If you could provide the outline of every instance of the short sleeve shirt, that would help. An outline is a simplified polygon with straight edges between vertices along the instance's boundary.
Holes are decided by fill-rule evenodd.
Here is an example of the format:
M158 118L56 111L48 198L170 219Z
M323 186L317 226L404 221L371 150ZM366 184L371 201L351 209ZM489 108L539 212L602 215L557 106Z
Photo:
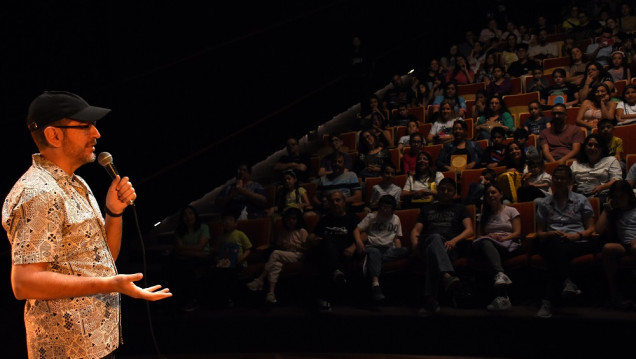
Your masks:
M422 223L423 227L421 234L421 239L431 234L439 234L443 236L446 241L450 240L465 230L463 220L471 217L464 205L455 203L446 205L435 203L425 205L422 207L417 222Z
M559 208L552 194L542 199L537 208L537 221L545 223L545 231L561 231L567 233L581 232L585 230L585 219L595 216L592 207L588 199L581 194L569 191L567 202L563 208Z
M368 236L368 243L371 245L387 247L393 247L394 244L393 240L397 237L402 237L402 229L400 220L397 215L393 214L391 218L381 219L376 211L368 214L358 225L357 227L366 232Z
M48 271L73 276L100 277L117 275L115 264L107 244L103 218L94 195L84 180L75 175L69 175L53 163L35 153L32 165L14 186L5 200L2 211L2 222L12 246L11 253L13 264L48 263ZM118 347L120 339L120 297L118 293L101 293L88 296L47 300L27 299L24 314L29 357L48 358L102 358Z

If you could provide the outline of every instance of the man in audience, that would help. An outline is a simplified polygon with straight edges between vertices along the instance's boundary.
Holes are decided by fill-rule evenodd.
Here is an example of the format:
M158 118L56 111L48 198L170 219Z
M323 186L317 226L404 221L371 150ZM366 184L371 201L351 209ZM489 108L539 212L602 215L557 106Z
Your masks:
M264 210L267 203L267 199L265 190L261 184L251 179L251 168L248 164L242 163L238 165L236 177L223 187L215 202L218 208L225 214L231 215L235 218L255 218L260 217L264 214Z
M588 253L595 253L600 251L600 244L590 239L594 230L594 211L588 199L584 195L570 191L570 187L573 183L573 177L571 169L565 165L559 165L554 171L552 178L552 184L553 194L546 197L540 202L537 208L537 238L539 242L539 252L547 262L548 272L540 308L536 316L542 318L550 318L552 314L552 303L554 295L559 291L563 297L577 296L581 293L577 286L569 277L569 261L573 258Z
M581 146L585 139L584 134L578 126L566 123L567 115L565 105L561 104L554 104L552 111L553 118L551 122L551 127L544 129L540 134L540 142L543 155L546 162L557 162L560 164L566 164L567 160L573 158L579 153Z
M531 74L533 70L540 67L535 61L531 61L528 56L528 45L524 43L521 43L516 46L518 60L512 63L509 67L507 71L508 75L512 77L519 77Z
M536 45L530 47L528 53L529 57L533 60L540 66L542 65L542 60L548 58L559 57L560 51L555 43L547 43L547 37L548 35L546 29L539 31L539 34Z
M291 137L287 139L286 150L287 154L280 157L278 161L274 166L274 170L281 173L287 170L292 169L300 182L304 183L308 181L309 173L309 165L310 163L309 156L301 154L299 143L295 138Z
M317 190L312 201L316 209L324 212L329 208L327 200L327 195L334 190L338 190L344 195L346 204L351 204L361 202L362 198L362 193L358 176L354 171L345 171L344 164L345 160L343 154L339 153L335 156L331 165L332 173L321 176L317 182Z
M613 52L613 48L612 31L608 28L604 28L601 34L601 36L598 42L590 44L585 51L586 61L595 61L599 63L604 66L610 65L611 59L611 53Z
M319 151L317 155L322 156L320 162L318 176L322 176L327 174L331 174L333 170L332 171L331 165L335 159L338 154L342 155L344 159L344 163L345 171L349 171L353 170L353 160L348 153L350 150L346 145L345 147L342 137L338 134L331 134L329 137L329 147L331 152L327 153L327 154L323 151Z

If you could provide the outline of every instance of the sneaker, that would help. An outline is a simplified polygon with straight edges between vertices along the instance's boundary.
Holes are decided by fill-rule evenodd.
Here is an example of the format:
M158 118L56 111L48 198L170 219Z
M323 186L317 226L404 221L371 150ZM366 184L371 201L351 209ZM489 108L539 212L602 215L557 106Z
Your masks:
M276 300L275 294L270 292L269 294L268 292L265 298L265 301L268 303L273 304L277 303L277 298Z
M418 316L423 317L429 317L434 315L440 311L440 307L438 302L434 300L429 300L423 307L418 310Z
M617 295L612 298L611 299L610 304L612 308L623 311L630 310L634 309L634 303L632 300L628 299L625 298L620 295Z
M502 311L511 308L511 303L508 297L501 296L497 296L487 307L487 309L493 311Z
M576 296L581 294L581 290L579 289L578 289L577 285L568 278L564 282L564 287L562 291L562 296L565 297L571 297Z
M333 272L333 281L336 286L341 288L345 286L347 282L345 274L340 270L339 269Z
M497 286L501 286L508 285L512 284L512 282L508 276L504 273L503 272L499 272L495 274L494 281L494 285Z
M379 285L374 285L376 286L372 286L372 299L377 302L381 301L385 299L385 297Z
M257 278L252 281L246 284L247 288L251 290L252 291L259 291L263 289L263 281L258 278Z
M547 319L552 317L552 309L551 302L547 300L542 300L542 302L541 306L539 310L536 314L536 317L543 318Z
M452 276L447 278L445 276L443 279L443 284L445 291L448 291L452 289L455 285L459 284L460 279L456 276Z

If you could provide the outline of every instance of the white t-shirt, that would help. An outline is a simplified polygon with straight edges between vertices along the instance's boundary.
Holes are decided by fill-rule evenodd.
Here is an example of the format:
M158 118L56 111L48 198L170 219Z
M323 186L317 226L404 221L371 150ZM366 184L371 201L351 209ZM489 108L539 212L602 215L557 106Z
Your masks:
M397 215L393 214L392 218L388 219L384 219L378 218L378 212L374 212L368 214L358 225L359 228L367 233L368 237L368 244L370 245L394 247L394 239L397 237L402 237L402 231L400 219Z
M636 104L634 105L630 105L624 102L625 101L620 101L617 105L616 109L623 109L623 113L626 115L632 114L636 114ZM636 118L632 118L627 120L618 122L617 125L618 126L629 124L635 122L636 122Z

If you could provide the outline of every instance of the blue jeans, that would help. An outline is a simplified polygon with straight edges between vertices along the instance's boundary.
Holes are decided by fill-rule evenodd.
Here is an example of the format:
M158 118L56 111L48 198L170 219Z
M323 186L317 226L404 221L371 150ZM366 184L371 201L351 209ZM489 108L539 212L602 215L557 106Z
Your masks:
M424 295L429 296L433 298L437 298L439 287L441 277L443 273L454 272L454 268L448 253L444 247L445 239L442 235L435 233L425 237L423 242L419 245L426 263L426 270Z
M372 277L376 277L380 276L382 263L387 261L391 261L406 257L408 254L408 248L403 248L405 247L398 248L379 246L368 245L365 246L367 257L366 267L368 276Z

